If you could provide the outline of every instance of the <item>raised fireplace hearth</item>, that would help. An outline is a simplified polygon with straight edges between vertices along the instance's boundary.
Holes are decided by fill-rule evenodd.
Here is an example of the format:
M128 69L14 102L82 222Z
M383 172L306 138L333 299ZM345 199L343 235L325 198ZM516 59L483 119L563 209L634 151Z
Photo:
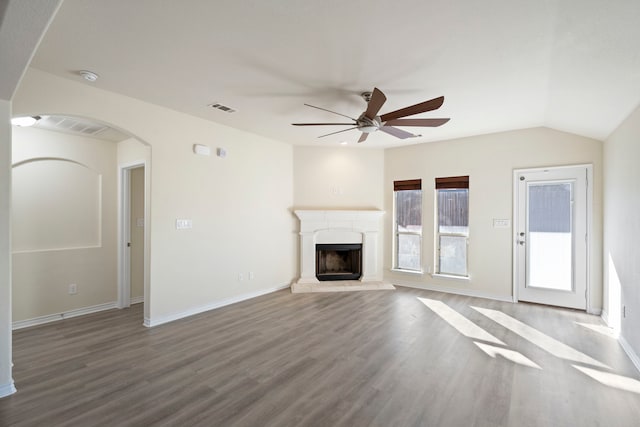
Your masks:
M393 289L395 288L382 280L382 248L379 239L384 212L377 210L296 210L295 214L300 220L300 277L291 286L292 292L322 292L338 290Z

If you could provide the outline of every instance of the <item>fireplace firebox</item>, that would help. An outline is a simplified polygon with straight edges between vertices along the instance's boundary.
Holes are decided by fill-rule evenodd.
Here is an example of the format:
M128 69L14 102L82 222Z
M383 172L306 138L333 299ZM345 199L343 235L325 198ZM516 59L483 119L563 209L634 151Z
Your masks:
M316 278L321 281L352 280L358 280L362 274L362 244L316 244Z

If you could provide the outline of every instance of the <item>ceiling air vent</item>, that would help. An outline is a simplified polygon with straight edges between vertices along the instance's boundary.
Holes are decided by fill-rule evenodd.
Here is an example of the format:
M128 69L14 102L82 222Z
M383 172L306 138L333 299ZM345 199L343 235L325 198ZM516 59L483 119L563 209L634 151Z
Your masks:
M85 121L75 118L64 116L44 116L38 123L38 127L46 129L60 131L75 134L90 136L96 136L100 133L109 128L109 127L89 121Z
M230 113L236 112L237 110L225 105L218 103L209 104L209 106L213 108L218 109L225 112Z

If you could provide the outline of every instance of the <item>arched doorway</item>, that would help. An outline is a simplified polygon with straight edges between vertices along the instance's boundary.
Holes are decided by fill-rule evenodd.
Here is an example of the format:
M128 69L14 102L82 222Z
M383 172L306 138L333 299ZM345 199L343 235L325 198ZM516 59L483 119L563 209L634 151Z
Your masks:
M143 167L143 186L136 203L143 206L140 220L142 255L137 258L142 284L133 301L144 303L144 312L148 314L148 264L149 224L150 146L126 131L94 119L56 114L39 114L39 119L32 127L13 127L13 194L12 202L14 239L12 264L14 329L117 307L128 307L132 297L125 285L131 268L126 264L129 251L123 229L124 209L131 204L123 203L121 166L135 163Z

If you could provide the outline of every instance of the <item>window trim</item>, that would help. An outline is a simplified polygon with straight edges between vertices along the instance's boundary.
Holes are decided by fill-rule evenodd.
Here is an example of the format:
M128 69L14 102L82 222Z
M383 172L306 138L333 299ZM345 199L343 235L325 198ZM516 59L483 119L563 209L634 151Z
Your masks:
M424 202L422 188L422 179L413 179L411 180L402 180L394 181L393 202L393 255L391 271L415 274L423 274L423 258L424 254L423 245L423 216L424 212L423 205ZM397 208L397 193L400 191L409 191L411 190L420 190L421 194L421 204L420 208L421 228L420 232L414 231L399 231L398 227ZM398 239L400 235L415 235L419 236L419 269L403 268L399 266L399 256L398 252L399 248Z

